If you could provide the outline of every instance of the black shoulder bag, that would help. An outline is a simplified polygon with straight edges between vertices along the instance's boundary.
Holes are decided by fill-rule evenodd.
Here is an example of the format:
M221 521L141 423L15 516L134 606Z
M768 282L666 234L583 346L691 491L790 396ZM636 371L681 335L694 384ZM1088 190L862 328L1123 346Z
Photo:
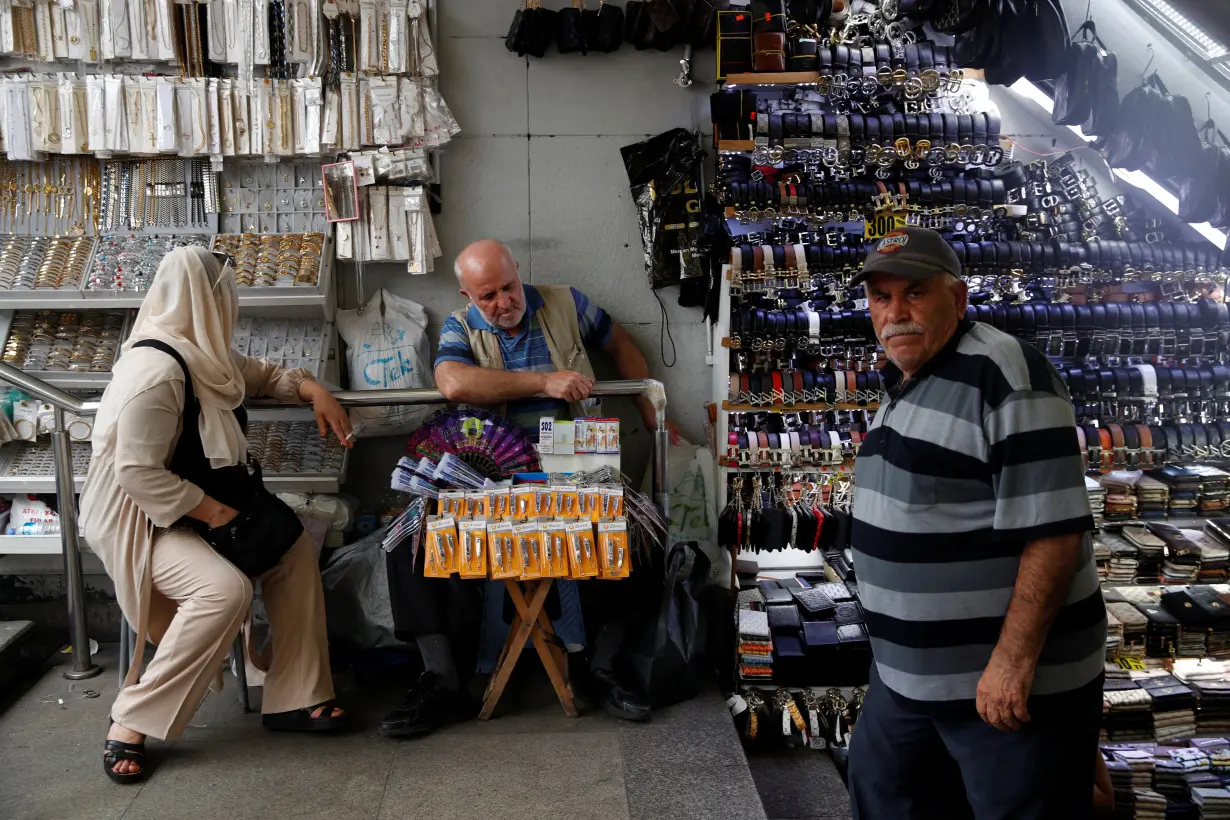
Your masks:
M264 487L259 463L249 455L248 463L213 469L204 453L199 430L200 402L195 396L190 372L181 356L169 345L157 340L146 339L137 342L132 346L154 348L174 358L184 373L185 391L181 433L170 463L170 471L202 488L207 495L237 510L239 514L225 525L213 529L198 520L184 516L175 526L185 526L196 532L217 552L249 577L256 578L273 568L289 550L305 529L292 509ZM241 428L246 428L246 411L240 406L234 411Z

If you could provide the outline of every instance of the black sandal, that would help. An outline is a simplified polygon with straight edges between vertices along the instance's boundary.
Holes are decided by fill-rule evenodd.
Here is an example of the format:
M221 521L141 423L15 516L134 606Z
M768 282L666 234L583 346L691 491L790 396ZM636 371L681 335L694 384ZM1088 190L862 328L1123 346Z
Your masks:
M145 743L131 743L108 739L105 743L105 749L103 759L105 773L114 782L122 784L131 784L137 782L147 775L147 767L145 761ZM120 762L125 760L137 763L141 768L139 772L121 773L114 771L114 767Z
M345 723L345 714L335 717L332 713L336 707L333 701L328 701L321 704L292 711L262 715L262 723L266 729L277 731L314 732L332 731L342 727ZM320 708L320 717L313 718L311 714Z

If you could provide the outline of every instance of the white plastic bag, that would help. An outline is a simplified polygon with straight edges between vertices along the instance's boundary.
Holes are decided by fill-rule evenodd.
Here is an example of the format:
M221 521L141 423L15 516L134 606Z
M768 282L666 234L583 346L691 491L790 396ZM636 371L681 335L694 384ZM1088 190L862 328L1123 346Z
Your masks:
M434 388L434 381L428 358L429 345L426 336L427 316L423 306L380 289L361 310L337 311L335 324L346 345L351 389L356 391L373 390ZM349 413L358 437L406 435L414 429L436 408L432 405L400 405L391 406L352 408Z

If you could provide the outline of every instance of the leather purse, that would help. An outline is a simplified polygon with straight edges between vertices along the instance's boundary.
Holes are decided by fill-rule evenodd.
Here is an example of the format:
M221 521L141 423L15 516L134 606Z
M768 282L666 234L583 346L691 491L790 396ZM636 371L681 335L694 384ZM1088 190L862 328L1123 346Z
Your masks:
M767 605L781 605L792 604L794 599L791 592L776 586L772 587L766 587L762 586L761 591Z
M557 49L562 54L579 52L584 55L588 53L588 47L584 17L584 0L572 0L571 7L562 9L556 13L555 22L555 34Z
M816 38L811 36L796 36L791 42L789 61L789 70L794 71L815 71L818 66L818 42Z
M785 33L767 32L753 34L753 69L757 72L784 72L786 67L786 55L785 51L786 37Z
M818 588L812 588L803 590L796 590L791 593L800 606L812 617L824 617L835 610L836 605L831 598Z
M604 53L610 53L619 49L623 41L624 11L619 6L607 4L606 0L600 0L598 10L585 10L583 14L585 25L585 36L590 49Z
M870 641L865 626L861 623L857 624L853 624L837 626L837 636L838 642L843 644L850 643L862 643Z
M787 18L785 12L784 0L752 0L751 7L753 34L766 34L771 33L785 35L787 30Z
M247 464L213 469L204 453L199 431L200 405L193 388L190 372L184 360L171 346L158 340L144 339L135 343L133 347L150 347L171 356L183 371L185 390L181 432L169 464L170 471L200 487L209 496L237 510L235 518L220 527L210 528L204 522L185 516L175 523L197 532L205 542L249 577L256 578L276 566L303 533L304 527L292 509L264 487L260 464L249 456ZM236 414L241 427L245 426L246 417L241 408Z
M1065 61L1065 71L1055 84L1052 123L1060 125L1079 125L1089 119L1093 112L1094 96L1091 86L1098 57L1098 46L1090 41L1072 42L1068 49Z
M787 605L769 605L766 610L768 614L770 629L775 630L797 630L802 626L802 620L796 606L792 603Z
M725 10L717 12L717 79L721 80L731 74L749 73L752 69L752 25L750 13L745 9Z
M864 615L860 605L856 602L849 602L836 605L833 618L838 627L853 624L860 624L864 622Z
M804 643L808 647L819 647L836 645L838 643L837 626L831 621L808 621L803 624Z

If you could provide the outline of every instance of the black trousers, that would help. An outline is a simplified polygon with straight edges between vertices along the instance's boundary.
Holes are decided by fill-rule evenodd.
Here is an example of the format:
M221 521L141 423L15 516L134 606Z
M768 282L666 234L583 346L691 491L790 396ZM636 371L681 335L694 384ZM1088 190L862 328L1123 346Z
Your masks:
M850 743L849 782L855 820L1086 820L1091 817L1098 736L1102 705L1101 681L1081 689L1053 708L1031 710L1031 721L1015 732L1003 732L984 722L976 713L943 718L911 709L885 688L872 664L871 683Z
M485 580L464 580L457 577L443 578L428 578L423 575L424 551L421 547L415 555L408 544L403 544L385 556L395 637L407 643L413 643L419 636L443 635L449 640L456 666L463 682L472 674L476 666L480 631Z

